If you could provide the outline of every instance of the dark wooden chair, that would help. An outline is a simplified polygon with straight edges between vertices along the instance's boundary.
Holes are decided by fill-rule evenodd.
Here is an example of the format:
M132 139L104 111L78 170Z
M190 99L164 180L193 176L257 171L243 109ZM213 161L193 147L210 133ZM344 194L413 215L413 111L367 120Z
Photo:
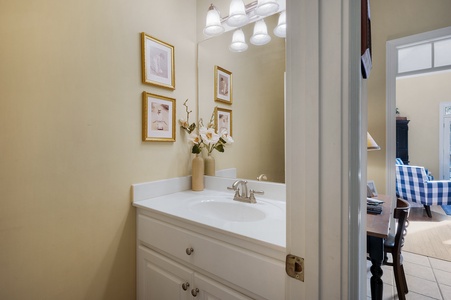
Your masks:
M394 217L397 222L396 234L394 236L390 235L386 240L384 244L384 248L385 256L383 264L386 265L393 266L394 273L398 297L401 300L405 300L405 296L408 292L408 288L405 276L403 265L403 259L402 255L401 250L404 244L404 238L407 233L408 221L408 216L410 209L410 204L406 201L401 199L397 199L397 206L394 210ZM388 262L388 253L390 253L392 257L392 262Z

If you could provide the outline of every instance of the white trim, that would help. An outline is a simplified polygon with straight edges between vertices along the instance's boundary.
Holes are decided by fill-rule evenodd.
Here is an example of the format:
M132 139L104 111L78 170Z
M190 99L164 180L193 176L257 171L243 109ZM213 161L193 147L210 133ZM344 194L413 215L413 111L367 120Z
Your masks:
M450 146L450 134L449 129L447 130L444 128L449 128L451 121L451 115L447 116L445 114L445 107L451 106L451 102L440 102L439 123L439 180L450 180L450 155L451 151Z
M360 101L360 0L309 1L287 0L287 61L286 154L287 220L287 253L305 257L305 283L288 277L286 299L366 299L366 274L362 276L365 251L366 238L364 225L360 218L365 218L366 212L360 209L364 195L361 180L362 153L364 133L361 127L362 108L367 106Z
M319 6L318 1L309 1L287 0L287 27L292 30L287 30L286 49L286 75L286 174L287 212L287 252L304 258L306 266L305 283L291 278L287 277L286 299L320 299L319 233L319 194L318 141L319 137L318 112L319 85L318 81L319 65L319 31L318 20ZM305 126L308 122L312 122L308 131ZM307 160L306 156L312 154ZM307 139L311 143L306 143Z
M433 41L442 39L444 37L451 36L451 26L447 27L435 30L416 34L388 41L398 46L397 47L397 48L401 48L410 46L423 43L427 41Z
M342 222L348 222L348 249L347 253L348 265L347 274L342 272L341 277L348 277L348 293L346 298L342 295L342 299L364 299L367 294L367 255L366 246L367 242L366 227L366 218L367 146L367 80L362 80L360 61L356 59L361 51L361 1L345 1L344 12L348 9L349 15L343 14L344 20L343 24L347 24L349 36L344 35L343 40L348 40L348 46L343 49L344 55L348 57L343 59L343 64L348 67L348 73L344 75L343 81L348 83L348 91L343 94L343 98L349 98L348 135L346 139L348 143L348 148L344 150L344 155L348 155L348 173L344 172L342 176L349 176L349 201L347 202L348 210L342 217ZM368 13L370 19L370 0L367 1Z
M398 62L396 43L393 41L388 41L386 45L386 95L387 99L386 108L386 194L390 195L394 198L396 195L396 178L395 174L396 172L395 168L396 150L396 77L396 73Z

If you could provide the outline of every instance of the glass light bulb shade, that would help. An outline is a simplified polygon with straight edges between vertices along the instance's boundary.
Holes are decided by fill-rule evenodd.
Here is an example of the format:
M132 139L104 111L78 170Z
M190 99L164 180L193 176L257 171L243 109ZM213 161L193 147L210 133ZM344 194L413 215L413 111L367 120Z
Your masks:
M268 35L265 21L263 19L258 21L257 21L254 26L254 31L252 37L250 38L250 42L255 45L263 45L268 43L271 41L271 37Z
M276 0L258 0L258 2L257 6L255 10L255 13L260 16L267 16L277 11L279 7L279 5Z
M286 11L284 11L279 15L278 24L274 29L274 34L279 37L284 38L286 37Z
M245 41L245 37L243 32L240 28L233 33L233 35L232 42L229 47L230 51L237 52L242 52L247 50L248 48L248 46Z
M210 6L210 8L207 14L206 21L206 25L203 31L205 35L210 36L214 36L222 34L225 30L221 23L220 18L219 12L213 7L215 6Z
M232 0L229 10L229 16L226 22L229 26L234 27L240 27L248 23L249 19L249 18L246 13L245 8L244 2L241 0Z

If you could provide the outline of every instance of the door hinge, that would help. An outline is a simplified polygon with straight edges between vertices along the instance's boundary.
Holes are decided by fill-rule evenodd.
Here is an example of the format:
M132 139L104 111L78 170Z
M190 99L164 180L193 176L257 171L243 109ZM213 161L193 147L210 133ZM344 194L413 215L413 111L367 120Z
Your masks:
M300 257L290 254L289 253L286 257L286 271L287 275L291 277L301 281L304 282L304 259Z

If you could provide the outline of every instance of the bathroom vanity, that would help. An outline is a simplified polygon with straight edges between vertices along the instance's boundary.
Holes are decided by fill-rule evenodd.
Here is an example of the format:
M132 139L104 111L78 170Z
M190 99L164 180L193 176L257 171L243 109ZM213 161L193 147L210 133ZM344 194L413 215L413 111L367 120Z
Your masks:
M285 194L284 185L271 183L253 182L248 183L251 188L268 191L266 196L258 196L255 204L233 201L233 191L227 191L227 186L231 186L234 180L207 176L205 180L206 190L199 192L190 191L190 177L185 177L133 185L133 204L137 209L137 299L285 299Z

